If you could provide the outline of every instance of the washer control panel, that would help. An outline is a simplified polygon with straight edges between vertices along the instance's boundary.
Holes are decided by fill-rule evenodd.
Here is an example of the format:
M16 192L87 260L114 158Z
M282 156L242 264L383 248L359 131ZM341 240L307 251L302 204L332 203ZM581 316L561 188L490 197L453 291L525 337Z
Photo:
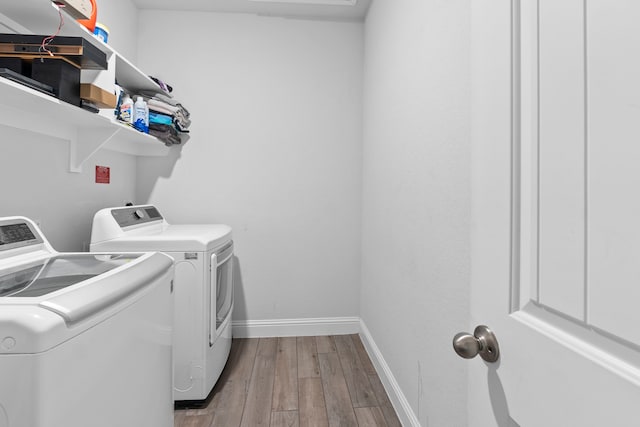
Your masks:
M43 239L35 226L31 224L23 218L15 218L11 219L0 219L0 251L4 251L21 247L43 243Z
M121 228L162 220L164 218L154 206L148 205L150 206L134 206L115 209L111 210L111 215Z

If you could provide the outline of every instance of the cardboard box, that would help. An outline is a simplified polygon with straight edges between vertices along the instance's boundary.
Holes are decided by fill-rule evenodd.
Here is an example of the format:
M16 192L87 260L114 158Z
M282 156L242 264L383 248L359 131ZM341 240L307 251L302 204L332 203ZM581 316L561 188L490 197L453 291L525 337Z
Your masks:
M108 60L108 69L100 71L96 70L81 70L81 84L91 84L109 93L116 93L115 82L116 78L115 74L116 60L116 55L112 55Z
M92 102L101 108L115 108L117 103L117 99L115 94L107 92L99 87L92 84L87 84L83 83L80 87L80 98Z

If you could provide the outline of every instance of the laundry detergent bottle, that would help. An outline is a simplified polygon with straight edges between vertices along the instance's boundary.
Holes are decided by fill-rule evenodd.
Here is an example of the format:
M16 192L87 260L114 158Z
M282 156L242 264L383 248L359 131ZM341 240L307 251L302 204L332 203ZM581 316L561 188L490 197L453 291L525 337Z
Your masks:
M138 96L134 105L134 120L133 124L136 129L142 132L147 133L149 132L149 118L148 107L142 96Z
M133 101L129 96L130 95L125 95L121 103L120 108L120 112L119 117L123 122L131 124L133 123L134 110L134 106Z

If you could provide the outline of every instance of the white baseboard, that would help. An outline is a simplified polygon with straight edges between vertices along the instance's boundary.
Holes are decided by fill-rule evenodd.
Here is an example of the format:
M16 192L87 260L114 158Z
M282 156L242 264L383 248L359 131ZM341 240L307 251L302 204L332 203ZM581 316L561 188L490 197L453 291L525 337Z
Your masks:
M360 320L360 331L361 337L369 356L372 361L377 372L399 418L403 426L420 427L419 421L405 396L375 342L364 322Z
M357 334L360 330L360 323L361 321L359 317L338 317L334 318L283 319L269 320L232 321L233 336L237 338L282 337L299 336L311 336L334 335Z

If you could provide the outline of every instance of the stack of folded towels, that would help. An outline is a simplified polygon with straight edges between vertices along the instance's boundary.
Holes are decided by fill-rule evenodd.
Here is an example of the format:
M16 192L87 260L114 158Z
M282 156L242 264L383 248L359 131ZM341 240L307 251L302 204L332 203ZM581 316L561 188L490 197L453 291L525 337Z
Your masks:
M188 133L188 129L191 123L189 111L185 108L180 103L176 103L169 98L161 95L157 95L147 100L149 111L149 133L165 143L168 147L175 144L181 144L182 140L181 136Z

